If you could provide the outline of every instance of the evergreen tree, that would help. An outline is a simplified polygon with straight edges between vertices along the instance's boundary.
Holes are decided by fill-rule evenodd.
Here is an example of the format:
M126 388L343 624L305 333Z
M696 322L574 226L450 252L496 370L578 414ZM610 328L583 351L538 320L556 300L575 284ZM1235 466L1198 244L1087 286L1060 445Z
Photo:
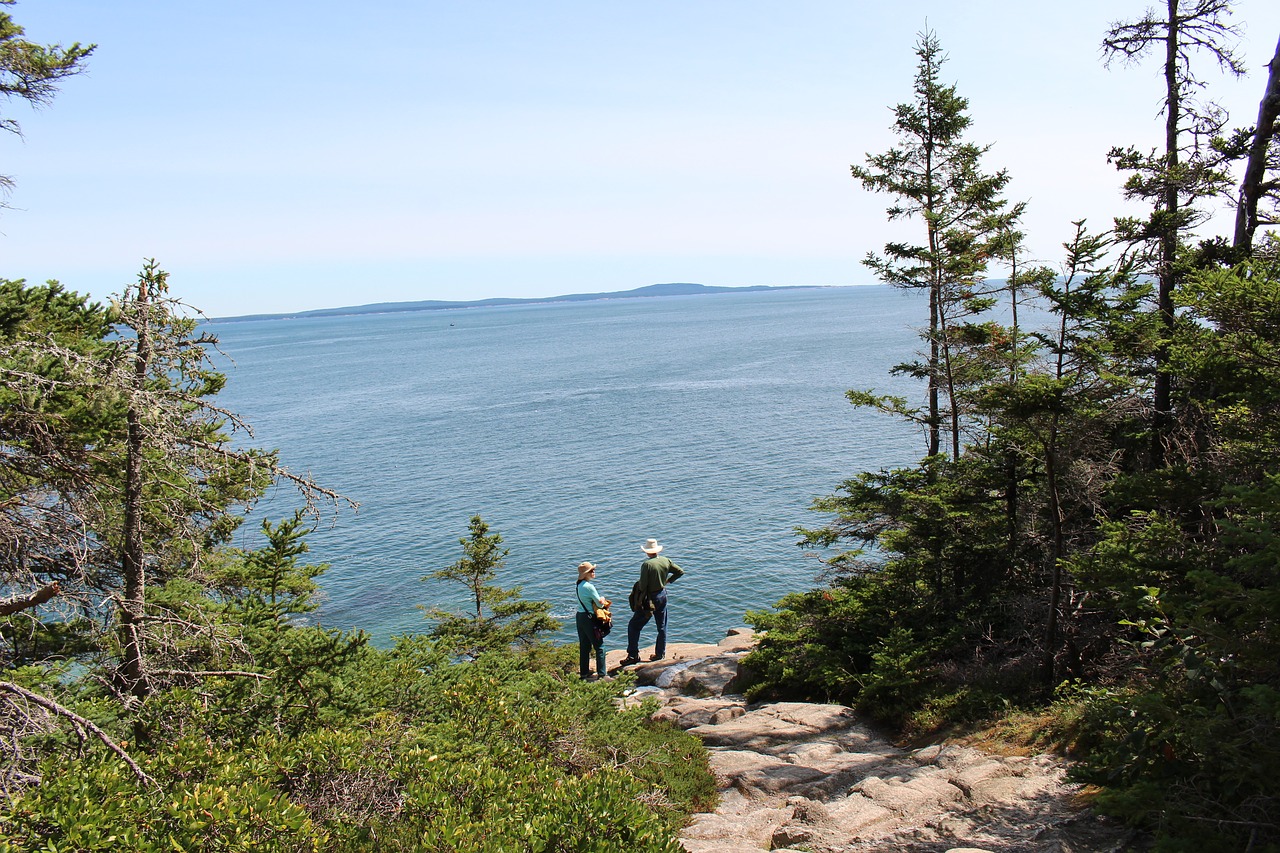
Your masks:
M225 541L241 520L227 509L253 503L280 471L275 454L233 446L226 428L241 429L246 425L210 401L225 384L225 376L213 368L206 349L217 341L199 329L195 319L179 313L177 302L168 296L168 276L151 260L116 305L117 325L122 333L105 359L87 367L111 394L124 401L126 428L117 449L124 468L106 487L119 490L117 502L104 502L105 516L95 520L95 528L120 551L118 626L121 662L115 678L121 689L140 699L154 689L157 675L148 669L146 624L154 622L147 612L149 583L200 571L206 550Z
M304 526L305 516L298 510L292 517L276 524L265 518L260 526L267 543L262 549L240 554L217 571L213 581L214 587L238 602L247 613L257 614L247 620L265 624L273 631L279 631L295 618L315 611L319 606L316 597L320 587L315 579L328 570L328 564L304 564L299 561L310 549L305 537L314 530Z
M459 539L464 555L453 564L424 578L450 581L464 586L470 606L467 612L459 613L436 607L426 608L426 616L436 622L432 632L452 653L468 658L475 658L485 651L507 649L513 646L528 647L540 634L558 629L561 623L550 616L550 603L522 600L520 587L505 588L494 584L510 550L501 547L502 536L491 530L478 514L470 519L468 536Z
M1273 447L1280 438L1280 268L1273 262L1251 262L1232 269L1203 270L1183 281L1174 303L1185 315L1170 345L1170 364L1193 402L1203 434L1198 464L1164 472L1162 477L1118 477L1110 488L1110 505L1093 543L1069 556L1070 569L1087 595L1121 625L1121 664L1141 677L1124 680L1122 689L1099 690L1089 706L1088 729L1094 741L1079 772L1083 779L1108 784L1107 807L1132 818L1159 823L1166 837L1211 850L1262 848L1280 838L1274 816L1280 803L1280 732L1274 724L1280 701L1280 640L1275 621L1280 594L1280 540L1273 517L1280 490Z
M95 448L121 424L120 412L88 397L75 383L74 362L92 358L103 349L110 327L106 310L55 282L30 287L23 281L0 280L0 585L14 598L0 607L11 619L3 631L16 662L34 659L49 635L29 608L58 596L68 618L74 616L75 591L104 568L95 549L85 547L83 519L94 504Z
M859 405L874 405L912 417L926 426L928 455L940 453L943 422L949 423L951 458L959 458L964 414L960 396L965 370L961 340L966 320L990 307L983 294L983 280L994 242L1021 213L1021 204L1008 211L1001 194L1010 177L1004 170L988 175L981 170L981 158L990 148L963 141L970 123L967 100L941 81L941 69L946 59L936 35L931 31L920 34L915 49L918 60L914 101L896 106L893 128L901 143L883 154L866 156L867 166L851 166L852 175L869 191L889 193L895 200L887 210L889 219L920 217L924 228L923 243L887 243L882 256L870 252L863 262L883 281L897 287L928 290L929 299L926 363L900 366L899 371L922 377L927 383L927 412L913 413L895 400L867 395L851 398Z
M1211 101L1199 101L1195 95L1204 85L1193 71L1193 58L1203 51L1222 69L1237 76L1244 72L1231 47L1238 32L1226 22L1231 13L1231 0L1167 0L1162 14L1152 9L1136 21L1112 24L1102 44L1107 63L1117 59L1133 63L1152 51L1161 53L1163 82L1162 110L1166 119L1163 148L1147 153L1135 147L1114 147L1108 156L1119 170L1131 173L1125 185L1126 196L1149 203L1152 212L1145 218L1116 218L1116 235L1139 253L1143 268L1157 279L1156 309L1161 328L1154 349L1154 380L1152 402L1155 420L1153 458L1158 465L1164 458L1164 445L1172 425L1172 375L1168 368L1168 348L1174 325L1174 292L1187 271L1179 256L1182 242L1207 215L1197 204L1224 191L1231 183L1210 143L1227 123L1224 111Z
M0 11L0 93L1 103L15 98L36 107L49 103L57 92L59 83L66 78L80 73L84 70L86 61L96 46L75 43L65 48L59 45L41 45L24 40L24 29L13 21L8 12ZM22 129L16 119L0 114L0 130L20 135ZM10 176L0 175L0 201L13 185ZM0 6L14 5L15 0L0 0Z
M1037 295L1057 318L1057 326L1033 332L1035 359L1026 363L1020 381L988 385L983 406L993 425L995 444L1015 456L1023 500L1014 544L1015 558L1027 561L1031 573L1044 579L1039 585L1048 590L1043 643L1043 679L1048 686L1056 685L1063 648L1061 622L1071 583L1063 563L1073 549L1087 543L1107 485L1117 469L1116 443L1129 431L1138 431L1139 389L1124 372L1126 357L1117 345L1133 339L1130 329L1147 288L1134 282L1128 267L1112 268L1107 261L1110 236L1090 234L1081 220L1071 241L1064 244L1066 255L1060 276L1041 270L1030 273Z
M17 641L3 659L8 673L34 663L25 682L0 681L0 692L47 703L52 715L37 723L23 713L0 717L22 724L9 732L16 743L63 719L84 726L75 712L54 698L63 688L48 661L70 659L91 667L115 698L134 711L158 689L226 674L239 634L201 604L211 553L225 543L244 515L230 511L251 504L273 480L295 483L312 509L339 496L283 469L274 453L242 447L233 437L248 426L212 401L226 379L212 367L206 348L217 344L167 292L167 275L150 262L130 289L107 310L51 284L38 289L9 281L0 286L0 415L0 522L12 535L0 550L0 571L13 596L0 603L7 620L0 630Z

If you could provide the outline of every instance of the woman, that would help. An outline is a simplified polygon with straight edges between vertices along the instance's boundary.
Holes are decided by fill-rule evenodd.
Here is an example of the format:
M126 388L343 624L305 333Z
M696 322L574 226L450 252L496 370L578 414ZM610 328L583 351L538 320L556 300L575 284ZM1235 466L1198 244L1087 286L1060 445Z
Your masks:
M612 602L601 597L593 583L596 573L596 565L584 560L578 567L577 597L578 601L576 619L580 656L580 678L591 679L592 675L590 666L591 652L595 652L597 678L606 676L606 663L602 637L598 637L594 629L592 618L596 608L608 608Z

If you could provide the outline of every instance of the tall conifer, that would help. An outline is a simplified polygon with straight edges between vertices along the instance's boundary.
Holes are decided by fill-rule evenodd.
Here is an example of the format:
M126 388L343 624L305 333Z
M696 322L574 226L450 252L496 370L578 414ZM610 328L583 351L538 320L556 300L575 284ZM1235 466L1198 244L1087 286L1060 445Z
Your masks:
M1231 13L1231 0L1166 0L1162 14L1151 8L1137 21L1113 23L1101 44L1105 61L1136 62L1150 52L1161 53L1163 83L1162 110L1165 120L1163 147L1146 153L1133 146L1113 148L1107 157L1119 170L1131 173L1125 184L1126 196L1149 203L1151 211L1145 218L1121 217L1116 220L1116 235L1134 248L1158 283L1156 308L1162 329L1155 347L1155 371L1152 398L1155 430L1154 463L1163 462L1163 442L1172 423L1172 376L1168 368L1169 344L1174 328L1174 292L1185 272L1179 264L1179 248L1183 240L1207 215L1196 203L1225 191L1231 184L1210 144L1225 126L1227 115L1216 103L1194 97L1204 84L1192 71L1193 58L1205 53L1222 69L1238 77L1244 70L1231 48L1238 31L1226 22Z
M957 398L954 329L964 318L985 308L973 299L981 294L991 242L1019 214L1021 205L1008 212L1001 194L1010 179L1005 169L989 175L981 170L981 158L990 149L964 140L969 125L968 100L958 95L955 86L941 82L941 68L947 59L934 32L920 33L915 50L918 60L913 101L896 106L893 127L900 144L881 154L866 156L866 166L851 166L852 175L869 191L890 194L894 200L887 210L889 220L919 217L924 226L922 243L889 242L881 254L869 253L863 262L883 281L897 287L929 291L928 353L925 366L904 365L899 370L918 374L927 380L928 412L921 420L927 425L929 456L940 453L942 424L949 421L951 457L959 458L963 414Z

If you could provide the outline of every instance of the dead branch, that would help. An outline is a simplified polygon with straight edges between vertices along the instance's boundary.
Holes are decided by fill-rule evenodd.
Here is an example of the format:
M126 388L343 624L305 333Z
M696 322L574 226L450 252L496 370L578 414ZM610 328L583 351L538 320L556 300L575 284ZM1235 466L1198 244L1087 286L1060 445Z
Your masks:
M9 682L0 682L0 692L10 693L70 721L79 728L89 731L110 750L126 763L141 782L158 788L157 783L133 760L123 748L93 722L50 699Z
M0 601L0 616L7 616L17 612L38 606L48 601L60 593L60 585L58 581L53 582L28 596L14 598L4 601Z
M151 672L155 675L163 675L195 678L216 677L242 677L263 680L272 680L274 676L249 671L229 670L202 670L198 671L170 669L156 669Z

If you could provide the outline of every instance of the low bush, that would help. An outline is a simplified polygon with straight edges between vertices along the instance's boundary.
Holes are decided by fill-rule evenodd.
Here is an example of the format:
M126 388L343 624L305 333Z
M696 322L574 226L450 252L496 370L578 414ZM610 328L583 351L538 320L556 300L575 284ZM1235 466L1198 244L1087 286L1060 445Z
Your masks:
M679 851L675 836L693 811L715 808L715 787L701 742L673 726L648 719L651 707L620 711L615 701L631 681L585 683L564 670L556 654L491 653L464 664L435 655L429 643L409 642L395 652L365 651L325 679L330 690L345 691L307 728L296 714L279 731L252 719L230 726L232 707L221 703L245 689L213 678L202 693L176 689L150 697L140 718L149 739L130 751L156 785L143 785L123 763L100 751L54 751L39 768L42 781L0 803L0 851L285 851L576 851ZM250 705L258 710L279 707L266 700Z

